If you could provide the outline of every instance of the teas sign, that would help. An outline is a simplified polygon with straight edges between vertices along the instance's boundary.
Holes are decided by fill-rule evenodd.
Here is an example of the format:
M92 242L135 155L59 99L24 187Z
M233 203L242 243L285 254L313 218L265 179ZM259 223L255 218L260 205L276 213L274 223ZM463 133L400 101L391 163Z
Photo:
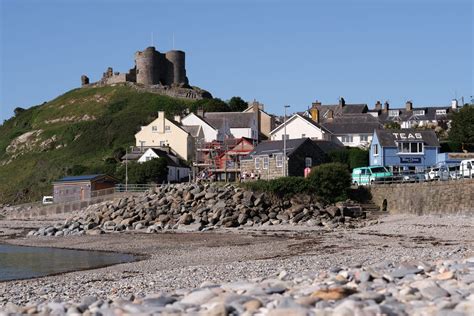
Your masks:
M422 134L420 133L392 133L396 140L422 140Z

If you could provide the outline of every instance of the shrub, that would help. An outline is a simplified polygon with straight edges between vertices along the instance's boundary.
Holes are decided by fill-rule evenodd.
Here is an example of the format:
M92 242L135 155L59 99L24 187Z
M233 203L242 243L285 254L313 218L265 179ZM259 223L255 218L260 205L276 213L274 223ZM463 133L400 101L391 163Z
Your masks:
M295 194L306 193L310 193L310 187L308 182L306 178L300 177L284 177L271 180L260 180L249 182L245 182L240 185L252 191L262 192L266 192L271 193L280 197L290 196Z
M329 164L324 164L314 167L308 177L309 184L311 188L316 194L320 198L329 202L334 202L344 200L347 198L347 194L351 184L351 175L348 170L346 165L339 163L327 163Z

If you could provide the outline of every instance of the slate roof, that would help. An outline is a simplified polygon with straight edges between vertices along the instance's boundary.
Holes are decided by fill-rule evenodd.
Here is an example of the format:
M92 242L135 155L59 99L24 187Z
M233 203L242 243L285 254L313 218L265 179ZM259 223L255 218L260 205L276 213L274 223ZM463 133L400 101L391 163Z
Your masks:
M399 112L399 116L389 116L389 112L381 111L379 117L380 122L384 124L390 122L394 121L398 122L405 121L425 121L448 120L448 114L452 112L452 107L443 106L441 107L419 107L415 108L411 111L407 111L406 108L399 108L389 109L389 111L393 110L397 110ZM418 110L424 110L424 115L415 115L414 111ZM436 114L436 110L442 110L445 109L447 114Z
M165 158L168 166L179 167L187 167L185 168L189 167L183 163L179 158L172 154L162 150L155 148L150 148L157 156L161 158Z
M395 130L377 129L375 132L377 136L379 143L382 147L397 147L396 140L397 140L393 134L394 133L404 133L407 135L410 133L414 135L416 133L420 133L422 137L422 140L425 146L436 147L440 146L436 133L432 130L427 130L405 129ZM406 139L405 141L421 141L418 139Z
M278 141L264 141L257 145L252 152L249 153L250 156L267 155L272 155L280 153L283 153L284 143L283 139ZM308 138L302 138L298 139L290 139L286 140L286 151L288 156L292 154L296 150L306 141L312 141Z
M255 112L250 112L246 113L242 112L205 112L203 118L206 122L215 128L220 128L224 124L224 120L228 124L229 128L249 128L256 123L257 116Z
M323 152L327 154L333 151L346 148L343 145L336 143L332 141L326 140L312 140Z
M191 135L191 136L196 137L198 136L200 126L198 125L182 125L180 127Z
M118 182L118 180L113 177L110 176L105 174L93 174L91 175L69 176L64 177L56 181L53 182L56 183L73 182L88 181L92 181L97 180L103 178L108 178L110 179Z
M335 135L354 134L372 134L374 130L383 127L378 119L369 114L353 114L355 115L342 116L335 118L331 121L327 121L321 125L325 127L325 128Z

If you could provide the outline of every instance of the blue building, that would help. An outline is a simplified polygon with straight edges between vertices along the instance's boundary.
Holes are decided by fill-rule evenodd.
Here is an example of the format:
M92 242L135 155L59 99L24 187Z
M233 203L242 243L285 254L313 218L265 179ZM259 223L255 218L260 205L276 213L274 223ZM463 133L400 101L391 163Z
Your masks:
M370 149L370 165L381 165L386 167L393 171L397 172L402 170L421 171L429 167L436 165L440 146L437 136L433 130L415 130L411 129L389 130L383 130L377 129L374 132Z

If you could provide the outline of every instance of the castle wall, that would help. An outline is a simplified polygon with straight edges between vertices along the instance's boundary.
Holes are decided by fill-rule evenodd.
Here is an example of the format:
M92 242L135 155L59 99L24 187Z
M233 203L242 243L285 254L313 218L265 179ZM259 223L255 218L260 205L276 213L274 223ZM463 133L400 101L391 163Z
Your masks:
M140 84L149 85L156 84L158 80L157 76L158 68L156 55L156 51L154 47L148 47L142 52L138 51L135 55L136 71L136 82Z
M185 53L182 51L174 50L166 53L165 55L168 62L167 77L167 82L169 85L173 84L177 85L182 84L187 84L186 80L185 61Z

